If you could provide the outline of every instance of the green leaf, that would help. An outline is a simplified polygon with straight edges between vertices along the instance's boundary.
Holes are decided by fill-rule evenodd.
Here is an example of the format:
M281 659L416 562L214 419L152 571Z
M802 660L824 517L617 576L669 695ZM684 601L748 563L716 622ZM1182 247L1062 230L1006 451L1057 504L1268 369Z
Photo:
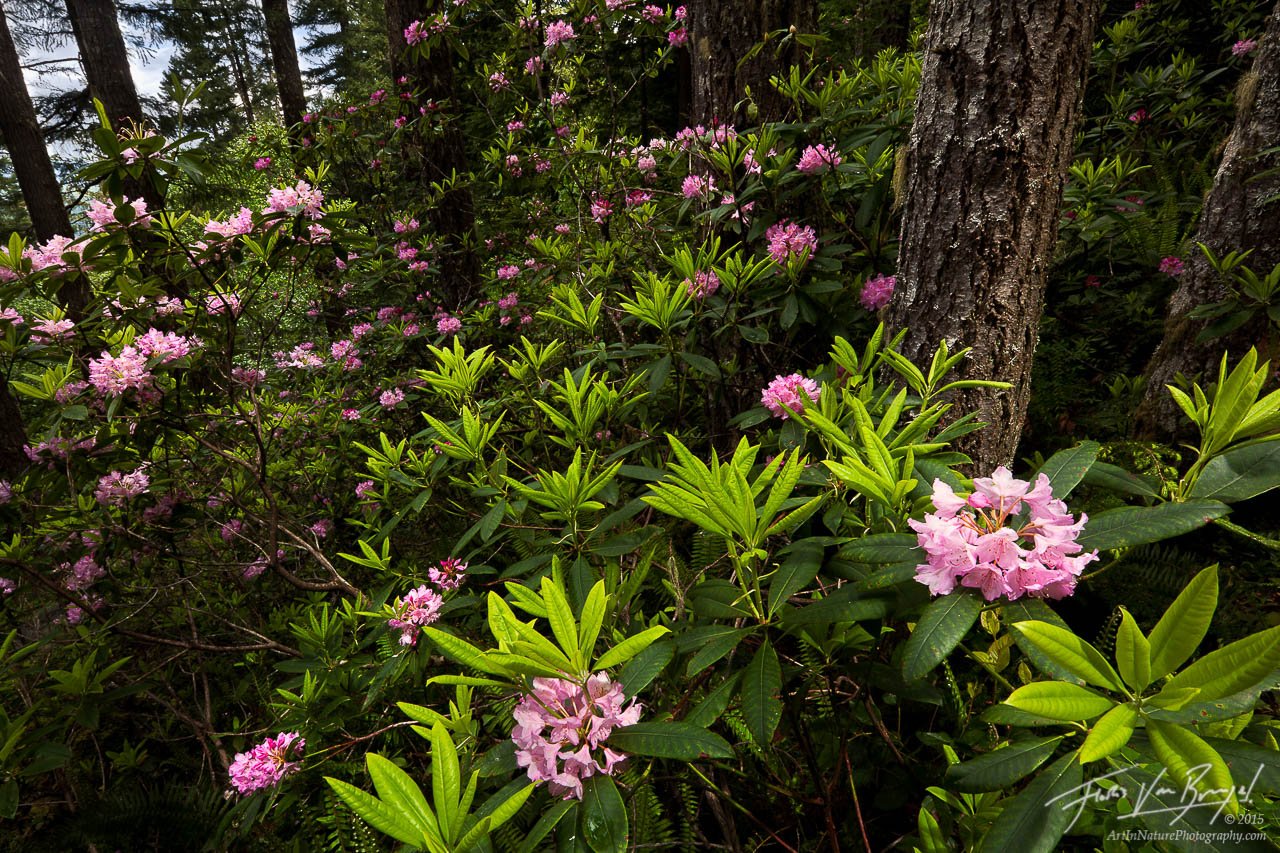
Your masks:
M419 847L424 844L425 838L414 824L398 810L368 793L345 782L329 777L324 778L339 797L363 820L374 828L404 843Z
M1019 600L1002 604L1000 610L1003 619L1009 626L1019 622L1038 621L1069 629L1067 623L1043 600L1024 596ZM1044 654L1039 648L1016 630L1013 634L1018 647L1036 669L1060 681L1083 684L1083 680Z
M367 769L380 799L389 807L397 811L399 815L413 824L422 839L431 835L440 840L441 829L420 788L405 771L386 758L370 752L366 757Z
M1060 801L1070 796L1082 784L1083 772L1074 752L1061 757L1040 774L1018 795L1006 803L984 838L980 849L986 853L1002 853L1007 850L1022 853L1054 853L1076 810Z
M594 656L594 649L607 610L607 599L603 581L599 581L592 587L582 608L582 616L579 630L578 643L584 664L589 663Z
M1037 473L1047 475L1051 481L1053 498L1065 499L1070 493L1085 477L1095 462L1100 446L1097 442L1085 441L1077 446L1060 451L1048 459L1041 467Z
M701 727L682 722L648 722L614 730L609 739L609 745L631 754L693 761L705 756L713 758L732 758L734 754L730 744L719 736Z
M1158 498L1157 484L1153 484L1149 478L1139 476L1112 464L1096 461L1082 480L1088 485L1107 489L1115 492L1149 498Z
M1139 717L1137 710L1133 705L1127 703L1117 705L1101 717L1094 725L1080 748L1079 760L1081 764L1103 759L1113 754L1122 748L1129 742Z
M624 853L627 849L629 829L626 807L612 777L605 775L594 775L583 783L583 797L580 806L580 828L583 838L594 853Z
M937 820L927 808L920 806L917 823L923 853L950 853L950 848Z
M1151 645L1130 613L1122 606L1121 611L1122 621L1117 633L1116 646L1116 660L1120 675L1126 684L1138 692L1143 690L1152 682Z
M754 632L756 628L737 628L717 625L692 629L680 637L682 645L689 644L698 649L686 665L686 676L691 677L721 659L735 648L748 635Z
M570 606L561 587L549 577L542 577L541 592L548 609L548 618L553 634L567 658L577 665L579 656L578 635L577 624Z
M1087 683L1124 693L1120 677L1102 655L1090 644L1077 636L1069 630L1046 622L1028 621L1015 623L1012 627L1050 659Z
M1145 707L1174 711L1182 709L1199 695L1199 688L1176 688L1171 690L1167 685L1156 695L1144 700Z
M433 727L430 734L431 750L431 772L434 804L439 818L441 834L450 841L456 838L461 827L461 815L459 805L462 787L460 765L455 746L444 725L438 721Z
M747 728L758 746L767 749L781 716L782 702L778 695L781 690L781 670L776 652L767 637L744 671L741 690L742 712Z
M769 586L769 615L773 615L786 603L790 596L804 588L814 580L822 566L823 548L820 544L809 540L801 540L791 547L789 552L774 574Z
M620 671L618 679L622 684L626 695L635 696L649 684L672 660L676 651L676 644L667 638L657 641L631 659Z
M1226 697L1259 684L1280 665L1280 625L1225 646L1199 659L1172 678L1166 685L1166 689L1188 688L1193 687L1200 689L1197 701L1206 702Z
M1192 498L1211 499L1228 503L1243 501L1280 486L1280 441L1272 440L1234 449L1213 458L1208 462L1196 480L1190 492Z
M968 761L947 767L945 775L949 789L965 793L977 793L1003 790L1018 782L1050 758L1063 737L1062 735L1018 741Z
M1183 790L1193 788L1201 794L1200 803L1225 804L1225 812L1238 815L1240 809L1230 771L1221 756L1201 738L1185 727L1148 718L1146 725L1146 731L1156 756ZM1220 792L1227 792L1225 798Z
M1077 541L1085 551L1113 549L1151 543L1171 538L1199 528L1217 518L1227 515L1231 511L1227 505L1215 500L1190 500L1182 503L1163 503L1148 507L1123 507L1107 510L1089 518Z
M627 638L615 646L598 659L592 669L598 671L624 664L649 646L656 640L671 631L664 626L654 626L640 633Z
M1065 721L1076 721L1092 719L1110 710L1117 703L1087 688L1064 682L1045 681L1032 683L1018 688L1005 700L1005 704L1038 716Z
M1219 585L1216 565L1203 569L1191 580L1165 612L1150 634L1151 680L1158 679L1176 670L1194 653L1208 631L1217 605Z
M459 638L435 628L428 626L422 629L445 656L463 665L488 674L504 676L511 676L510 672L506 667L490 662L480 649Z
M17 780L12 779L0 785L0 819L12 819L16 814L20 801L20 788Z
M525 835L519 853L535 853L546 848L540 844L564 816L579 805L575 799L557 802L545 811L534 826Z
M905 646L903 653L903 674L908 681L923 677L946 658L964 638L978 618L982 608L982 601L976 596L967 592L955 592L934 600L926 608Z

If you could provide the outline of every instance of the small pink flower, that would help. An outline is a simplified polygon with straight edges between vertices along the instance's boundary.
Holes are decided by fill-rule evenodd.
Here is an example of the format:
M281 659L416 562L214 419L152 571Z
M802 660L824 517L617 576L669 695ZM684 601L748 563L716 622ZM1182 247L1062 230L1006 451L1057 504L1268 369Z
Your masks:
M1253 39L1240 40L1232 45L1231 52L1234 57L1239 57L1247 55L1257 47L1257 41Z
M865 309L872 312L878 311L887 305L891 301L896 284L896 277L877 274L866 281L860 294L860 302Z
M278 785L282 779L298 770L300 764L288 761L289 753L295 749L300 754L305 747L305 740L296 732L286 733L282 732L273 738L269 738L249 751L237 754L229 770L231 783L238 793L245 795Z
M1139 108L1128 116L1128 120L1133 123L1141 123L1147 120L1149 116L1145 108Z
M563 43L575 39L576 35L572 26L569 22L563 21L555 21L547 26L545 36L545 45L548 49L552 49Z
M405 400L405 396L403 390L396 388L381 392L379 396L379 404L384 408L390 409L395 407Z
M261 157L254 162L254 170L261 171L267 169L271 166L272 160L270 157Z
M807 226L800 226L796 223L788 220L782 220L767 229L765 236L768 243L768 253L777 264L783 265L802 256L808 258L816 251L818 243L816 234L812 228Z
M682 47L686 45L688 41L688 34L685 27L680 27L668 33L668 42L671 47Z
M393 615L388 620L388 627L402 632L399 641L401 645L410 646L416 645L419 629L438 620L443 600L438 593L423 585L398 598L392 606Z
M807 175L818 174L840 165L843 162L839 152L827 149L823 144L805 148L796 166L797 170Z
M713 271L697 271L693 280L685 279L683 283L690 294L695 299L702 300L714 294L721 284L717 276Z
M468 568L468 563L454 557L449 557L440 561L439 566L428 568L429 580L442 590L453 590L458 588Z
M459 318L450 315L446 315L439 318L436 323L437 333L444 335L450 335L458 333L462 328L463 324Z
M1159 264L1159 271L1171 277L1178 277L1185 271L1185 265L1182 259L1178 257L1170 256L1162 259Z
M790 419L790 412L802 412L808 404L818 402L821 390L815 381L797 372L787 376L778 375L762 392L761 403L776 417L785 420Z

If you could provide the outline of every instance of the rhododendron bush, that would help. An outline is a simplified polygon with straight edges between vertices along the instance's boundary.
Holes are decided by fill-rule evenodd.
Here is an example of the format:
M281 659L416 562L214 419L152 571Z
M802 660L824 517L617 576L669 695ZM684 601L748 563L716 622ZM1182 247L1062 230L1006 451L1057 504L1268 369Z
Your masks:
M182 810L216 849L390 849L386 836L420 850L835 849L1051 849L1134 827L1135 802L1118 793L1056 806L1089 778L1170 779L1199 800L1259 783L1217 802L1228 815L1271 814L1276 747L1266 695L1280 666L1278 629L1243 631L1197 657L1218 600L1218 571L1191 565L1159 609L1098 608L1095 587L1122 575L1134 553L1209 525L1266 543L1227 516L1274 485L1279 404L1257 353L1224 362L1218 379L1176 393L1200 439L1181 466L1139 468L1129 447L1070 439L994 470L977 470L952 443L985 425L952 405L952 391L986 384L960 378L965 343L940 341L932 359L913 364L877 316L896 292L892 172L909 124L918 62L892 51L846 68L776 80L797 120L754 127L615 122L606 67L633 80L669 71L686 42L685 10L611 0L544 14L460 2L403 30L407 57L475 46L462 87L474 110L428 101L414 78L327 104L305 118L295 146L277 129L243 144L243 162L210 162L196 138L99 129L100 158L81 173L94 188L77 235L39 243L14 235L0 254L0 365L22 414L22 467L0 479L0 660L0 818L20 821L16 843L81 837L80 812L152 794L161 775L209 796ZM414 170L451 121L465 123L475 158L471 172L432 182ZM440 207L463 185L476 203L473 234L438 231ZM1184 268L1172 254L1148 265L1169 279ZM644 58L610 64L642 44Z

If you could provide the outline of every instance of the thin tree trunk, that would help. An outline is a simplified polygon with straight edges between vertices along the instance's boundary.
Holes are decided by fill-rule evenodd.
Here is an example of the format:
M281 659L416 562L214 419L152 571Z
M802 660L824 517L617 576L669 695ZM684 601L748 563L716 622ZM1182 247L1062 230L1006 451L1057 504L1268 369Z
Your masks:
M779 121L785 118L790 105L769 83L771 76L785 72L788 67L801 61L801 50L794 40L776 57L777 44L787 34L815 31L817 19L816 0L692 0L687 4L692 80L692 119L705 125L715 122L747 126L766 121ZM753 117L744 101L748 91L759 111ZM766 43L752 58L742 61L761 41Z
M1271 14L1251 71L1242 78L1237 95L1235 124L1223 150L1222 160L1202 211L1193 241L1204 244L1219 257L1230 252L1253 250L1244 263L1262 277L1280 262L1280 205L1266 201L1280 193L1280 157L1275 152L1260 156L1260 151L1280 145L1280 2ZM1216 274L1198 248L1193 248L1169 304L1162 340L1147 367L1145 395L1135 418L1135 433L1141 437L1169 439L1184 431L1183 417L1166 388L1179 373L1204 383L1215 381L1224 350L1234 358L1263 341L1269 321L1264 314L1225 336L1201 342L1196 339L1209 321L1191 318L1188 313L1197 306L1220 302L1230 295L1227 284Z
M248 83L240 50L244 40L244 33L233 18L224 11L223 18L225 23L224 34L227 40L226 53L231 64L235 86L243 107L248 125L254 125L255 119L252 98Z
M287 0L262 0L262 8L266 24L266 30L281 104L284 127L289 128L300 124L307 109L305 94L288 6Z
M140 122L143 117L140 102L131 74L128 54L118 23L115 3L111 0L65 0L91 95L103 103L109 119L116 130L133 122Z
M479 272L479 264L473 248L475 217L472 193L466 182L469 166L463 134L458 123L452 51L441 48L432 51L430 56L411 63L405 59L404 29L414 20L428 20L437 12L450 7L440 0L385 0L390 66L393 80L409 77L407 85L420 89L419 106L427 106L444 120L440 132L421 137L422 155L409 178L424 184L447 181L456 173L460 183L444 194L427 214L431 227L445 242L438 250L441 290L446 299L461 304L472 294ZM450 105L447 111L438 105L446 100Z
M74 234L40 126L22 74L21 62L0 5L0 92L6 93L0 100L0 134L4 138L37 240L43 242L57 235L70 237ZM89 294L86 280L79 274L65 280L60 296L71 318L77 321L83 317Z
M1013 460L1029 400L1032 359L1037 340L1047 272L1054 249L1062 184L1071 158L1073 138L1099 4L1094 0L937 0L932 5L915 116L906 163L904 213L899 258L898 289L887 315L890 326L909 330L902 352L919 363L927 361L941 339L954 347L973 347L960 369L962 378L1010 382L1010 390L966 389L954 395L957 413L975 412L989 427L964 437L957 445L984 472Z

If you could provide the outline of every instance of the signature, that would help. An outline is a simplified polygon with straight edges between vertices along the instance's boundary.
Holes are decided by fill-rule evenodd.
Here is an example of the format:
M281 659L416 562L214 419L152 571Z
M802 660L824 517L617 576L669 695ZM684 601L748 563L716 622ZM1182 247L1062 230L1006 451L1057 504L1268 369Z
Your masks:
M1049 800L1050 804L1065 800L1060 807L1064 810L1077 809L1067 830L1074 826L1090 803L1103 803L1124 798L1129 799L1133 807L1131 812L1119 817L1123 819L1158 814L1175 815L1170 825L1177 822L1193 809L1214 809L1211 822L1215 821L1229 805L1234 792L1239 803L1248 803L1263 769L1260 765L1249 784L1227 788L1201 788L1201 782L1212 771L1212 765L1207 763L1189 768L1186 785L1180 786L1166 776L1167 770L1162 767L1157 775L1149 782L1141 784L1133 792L1118 782L1107 788L1099 784L1127 772L1132 768L1123 768L1092 779ZM1176 798L1172 805L1169 798Z

